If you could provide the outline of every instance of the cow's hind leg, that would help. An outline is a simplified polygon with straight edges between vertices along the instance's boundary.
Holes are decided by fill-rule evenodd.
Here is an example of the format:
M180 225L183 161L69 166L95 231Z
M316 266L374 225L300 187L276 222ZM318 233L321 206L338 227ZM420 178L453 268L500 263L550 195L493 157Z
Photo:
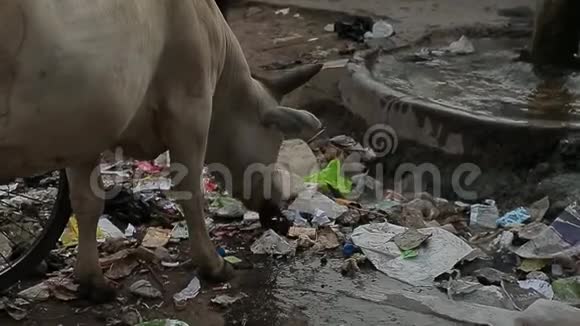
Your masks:
M183 209L188 226L191 249L190 253L192 261L199 271L203 278L219 282L227 280L233 276L233 268L219 256L208 234L203 213L203 194L201 186L201 177L210 123L211 107L211 98L207 99L182 99L170 105L171 110L176 116L168 120L167 136L171 157L172 169L178 173L183 172L183 180L176 180L177 198Z
M100 174L96 180L91 180L91 175L94 170L98 168L97 160L67 169L67 176L69 181L71 205L78 222L79 234L79 241L77 259L75 273L80 285L79 289L80 295L94 302L101 302L108 301L114 298L115 294L113 290L106 284L98 259L98 253L96 236L98 220L102 213L104 208L104 198L97 193L97 190L102 189L100 183ZM90 186L93 182L98 182L98 188Z

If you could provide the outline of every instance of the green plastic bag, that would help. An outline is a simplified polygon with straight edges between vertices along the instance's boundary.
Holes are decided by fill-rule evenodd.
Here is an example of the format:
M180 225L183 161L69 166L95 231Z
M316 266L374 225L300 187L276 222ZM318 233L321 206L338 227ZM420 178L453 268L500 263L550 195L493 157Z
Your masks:
M410 249L412 250L406 250L401 252L401 257L404 259L410 259L418 256L418 251L414 249Z
M335 159L331 161L325 168L318 172L309 176L305 177L305 181L318 184L324 189L329 186L339 191L343 195L347 195L351 192L352 186L352 182L343 176L341 174L341 164L339 160Z

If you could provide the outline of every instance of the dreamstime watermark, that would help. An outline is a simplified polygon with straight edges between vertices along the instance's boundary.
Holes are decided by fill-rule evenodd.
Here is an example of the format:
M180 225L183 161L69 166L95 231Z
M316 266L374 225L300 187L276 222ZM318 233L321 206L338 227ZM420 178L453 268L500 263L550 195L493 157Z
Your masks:
M365 194L374 194L378 201L384 197L384 184L392 184L395 191L401 193L419 193L428 189L434 196L441 197L446 188L445 194L449 195L449 188L458 197L465 200L477 200L477 192L469 189L482 174L481 169L475 164L468 162L459 163L454 169L446 165L443 171L435 164L428 162L418 164L405 162L393 167L378 159L390 159L385 156L395 154L399 146L399 140L394 128L384 124L371 126L364 135L362 152L359 148L353 148L355 161L364 160L364 153L372 153L370 160L375 160L371 171L360 174L360 164L349 162L344 163L334 176L327 171L323 174L315 174L317 170L314 166L312 170L314 177L308 181L323 184L332 180L338 181L351 178L354 184L349 199L356 199ZM242 200L249 201L258 196L264 199L289 199L296 188L300 190L303 180L290 173L290 166L277 162L257 162L244 167L235 166L236 158L232 158L230 167L221 163L209 163L205 169L219 180L222 189ZM121 164L106 167L106 171L99 166L91 174L91 189L96 196L103 199L111 199L118 195L123 189L122 181L126 181L128 177ZM168 186L172 188L172 196L178 200L188 200L192 198L196 189L192 188L197 176L189 175L190 169L185 165L172 161L167 171ZM126 158L121 148L117 148L114 152L112 162L124 162ZM106 174L114 181L112 185L105 186L101 181L101 174ZM201 177L198 194L202 196L204 189L204 181ZM373 175L374 179L366 176ZM201 176L203 171L198 172Z

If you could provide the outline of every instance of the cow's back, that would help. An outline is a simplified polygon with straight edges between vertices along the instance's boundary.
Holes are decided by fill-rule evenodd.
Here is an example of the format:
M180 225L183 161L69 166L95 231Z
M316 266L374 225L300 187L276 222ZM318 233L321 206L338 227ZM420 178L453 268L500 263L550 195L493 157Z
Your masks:
M66 0L53 1L33 0L3 0L0 12L0 20L10 32L0 32L0 102L0 170L5 174L20 175L57 167L92 156L114 144L137 113L153 80L166 42L168 26L168 4L172 1L154 0Z

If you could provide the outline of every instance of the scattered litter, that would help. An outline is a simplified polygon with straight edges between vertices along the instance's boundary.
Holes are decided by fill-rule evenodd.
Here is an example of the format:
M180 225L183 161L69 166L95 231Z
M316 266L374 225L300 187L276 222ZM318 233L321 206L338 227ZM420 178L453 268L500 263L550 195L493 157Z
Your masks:
M308 221L304 218L301 215L297 210L286 210L282 212L282 213L287 220L294 223L293 224L293 225L299 227L307 226L308 225Z
M518 269L523 271L525 272L529 272L538 271L544 268L548 263L546 260L536 259L524 259Z
M522 258L549 259L557 256L566 255L572 255L580 252L580 212L577 203L573 203L566 208L556 219L551 225L540 234L517 249L515 253Z
M155 248L164 246L168 243L171 236L171 230L155 227L149 227L142 241L142 245L147 248Z
M549 228L548 226L542 223L538 222L533 222L533 223L525 225L524 227L518 230L517 231L519 238L526 240L532 240L538 237Z
M124 235L126 238L130 238L134 236L136 232L136 229L133 225L129 223L127 226L127 228L125 230Z
M265 231L263 235L252 244L251 249L252 253L256 254L277 255L293 255L296 249L295 245L291 244L285 239L272 230L270 229Z
M506 281L515 282L516 278L511 275L489 267L485 267L475 271L473 274L478 280L481 284L486 285L495 285L500 286L502 281Z
M78 245L79 230L78 232L78 223L75 215L73 214L70 218L64 231L60 238L61 243L66 247L70 247ZM104 234L100 227L97 227L97 240L104 240L105 238Z
M109 220L108 216L105 215L100 217L98 222L98 226L102 232L104 237L113 239L118 238L125 238L125 233L123 232L118 228Z
M355 254L355 253L360 252L360 248L356 246L351 243L345 243L343 247L343 256L347 257L348 258Z
M475 52L475 49L473 44L469 39L469 38L464 35L459 39L460 40L451 43L445 50L453 54L459 55L470 54Z
M375 22L372 27L372 31L370 32L365 33L365 38L387 38L393 35L394 34L394 30L393 26L385 21L381 20Z
M502 281L501 285L503 290L507 294L511 301L514 307L519 310L524 310L538 300L544 298L543 295L531 287L526 289L521 287L519 283L513 282Z
M158 176L160 177L154 177L150 176L143 179L139 179L133 190L136 193L152 191L167 191L171 189L172 184L171 179L164 177Z
M200 293L201 287L200 280L196 277L194 277L184 289L177 293L173 296L174 303L177 305L182 305L189 300L195 298Z
M364 255L356 254L349 258L344 261L341 267L341 275L349 277L353 277L357 274L356 273L360 272L360 268L358 265L363 262L366 261L366 257Z
M531 218L529 211L525 208L521 207L507 213L497 220L497 225L501 227L509 227L514 225L523 224Z
M472 226L477 225L486 228L493 229L497 228L497 221L499 217L499 212L497 207L495 201L491 200L487 200L485 204L476 204L471 206L470 215L470 221Z
M554 296L554 292L549 282L543 280L535 279L526 279L528 280L518 281L518 283L522 289L532 289L543 295L546 298L551 300Z
M0 266L4 263L9 263L4 259L10 257L12 254L12 247L10 239L9 239L2 233L0 233Z
M42 282L37 284L18 293L18 297L22 298L30 302L35 302L48 300L50 297L50 288L46 283Z
M171 239L180 240L187 240L189 237L188 229L187 225L185 221L181 221L173 224L174 226L172 230L171 229L170 237Z
M314 246L316 242L309 237L303 234L298 237L296 244L298 248L309 248Z
M307 236L308 237L313 240L317 239L316 238L316 230L315 228L303 227L297 227L295 226L290 228L288 232L288 237L293 238L298 238L303 235Z
M227 262L233 265L234 265L238 264L242 262L242 260L235 256L225 256L224 259Z
M531 217L532 221L536 222L540 222L544 217L546 213L549 209L550 205L549 197L546 196L531 205L528 210L529 210Z
M151 299L162 298L162 293L156 288L148 281L144 280L138 280L131 285L129 289L132 294L145 298Z
M239 218L244 216L246 210L243 204L239 201L231 197L220 196L214 201L210 207L210 212L216 216L220 217L229 218Z
M275 14L278 15L282 14L283 15L288 15L290 11L290 8L283 8L285 9L280 9L275 11Z
M70 301L78 299L78 289L79 285L74 283L72 279L68 278L56 277L52 277L44 282L49 286L51 294L57 299L63 301Z
M260 216L259 213L252 211L246 211L243 216L243 222L246 224L251 224L259 221L260 220Z
M419 230L420 233L431 234L428 244L418 249L418 256L410 260L401 258L400 250L394 242L390 241L397 235L405 232L406 228L388 223L367 224L356 228L351 236L353 243L361 248L363 252L376 268L389 276L415 286L431 286L435 277L452 269L455 264L474 251L473 249L462 240L449 232L438 228L428 228Z
M158 173L162 171L162 167L157 166L148 161L137 161L136 160L135 165L137 169L147 173L152 174Z
M219 295L212 299L211 300L212 303L225 307L229 306L237 302L238 301L247 297L247 295L243 293L241 293L237 295L232 297L233 296L225 295Z
M364 42L364 34L372 30L373 23L374 23L372 19L367 17L352 17L352 18L340 21L337 21L334 25L334 31L338 34L339 38L345 39L349 39L358 42Z
M556 299L574 304L580 303L580 276L573 277L555 280L552 284Z
M299 18L302 16L298 13L297 13L292 16L295 18Z
M108 270L106 271L105 276L110 279L114 280L118 280L128 276L139 266L139 262L133 256L129 256L122 259L120 259L112 263Z
M544 273L540 271L533 271L535 272L530 272L526 277L526 279L531 280L535 279L537 280L541 280L546 282L550 282L550 278Z
M188 324L182 321L173 319L157 319L159 320L154 320L140 323L134 326L189 326Z
M325 212L319 209L315 209L314 216L311 222L313 226L318 227L325 226L331 224L332 222Z
M329 227L325 227L318 230L317 238L316 240L316 244L320 245L322 249L332 249L336 248L340 245L339 242L338 238L335 232Z
M401 258L404 259L409 259L414 258L418 256L418 251L416 250L410 249L412 250L406 250L401 252Z
M320 171L309 176L305 177L305 181L318 184L322 190L329 190L329 188L336 190L343 195L349 194L352 188L352 182L346 178L342 175L341 164L339 160L335 159L330 161L326 167Z
M338 204L331 199L317 191L312 189L306 189L298 194L298 195L294 202L289 206L289 210L292 210L309 214L314 215L317 209L324 211L330 220L334 220L349 210L347 207Z
M326 26L325 24L324 31L329 32L334 32L335 30L334 24L327 24Z
M394 242L398 246L401 251L406 251L414 249L419 247L422 243L428 239L432 235L422 233L413 228L408 228L405 232L398 234L393 237Z

